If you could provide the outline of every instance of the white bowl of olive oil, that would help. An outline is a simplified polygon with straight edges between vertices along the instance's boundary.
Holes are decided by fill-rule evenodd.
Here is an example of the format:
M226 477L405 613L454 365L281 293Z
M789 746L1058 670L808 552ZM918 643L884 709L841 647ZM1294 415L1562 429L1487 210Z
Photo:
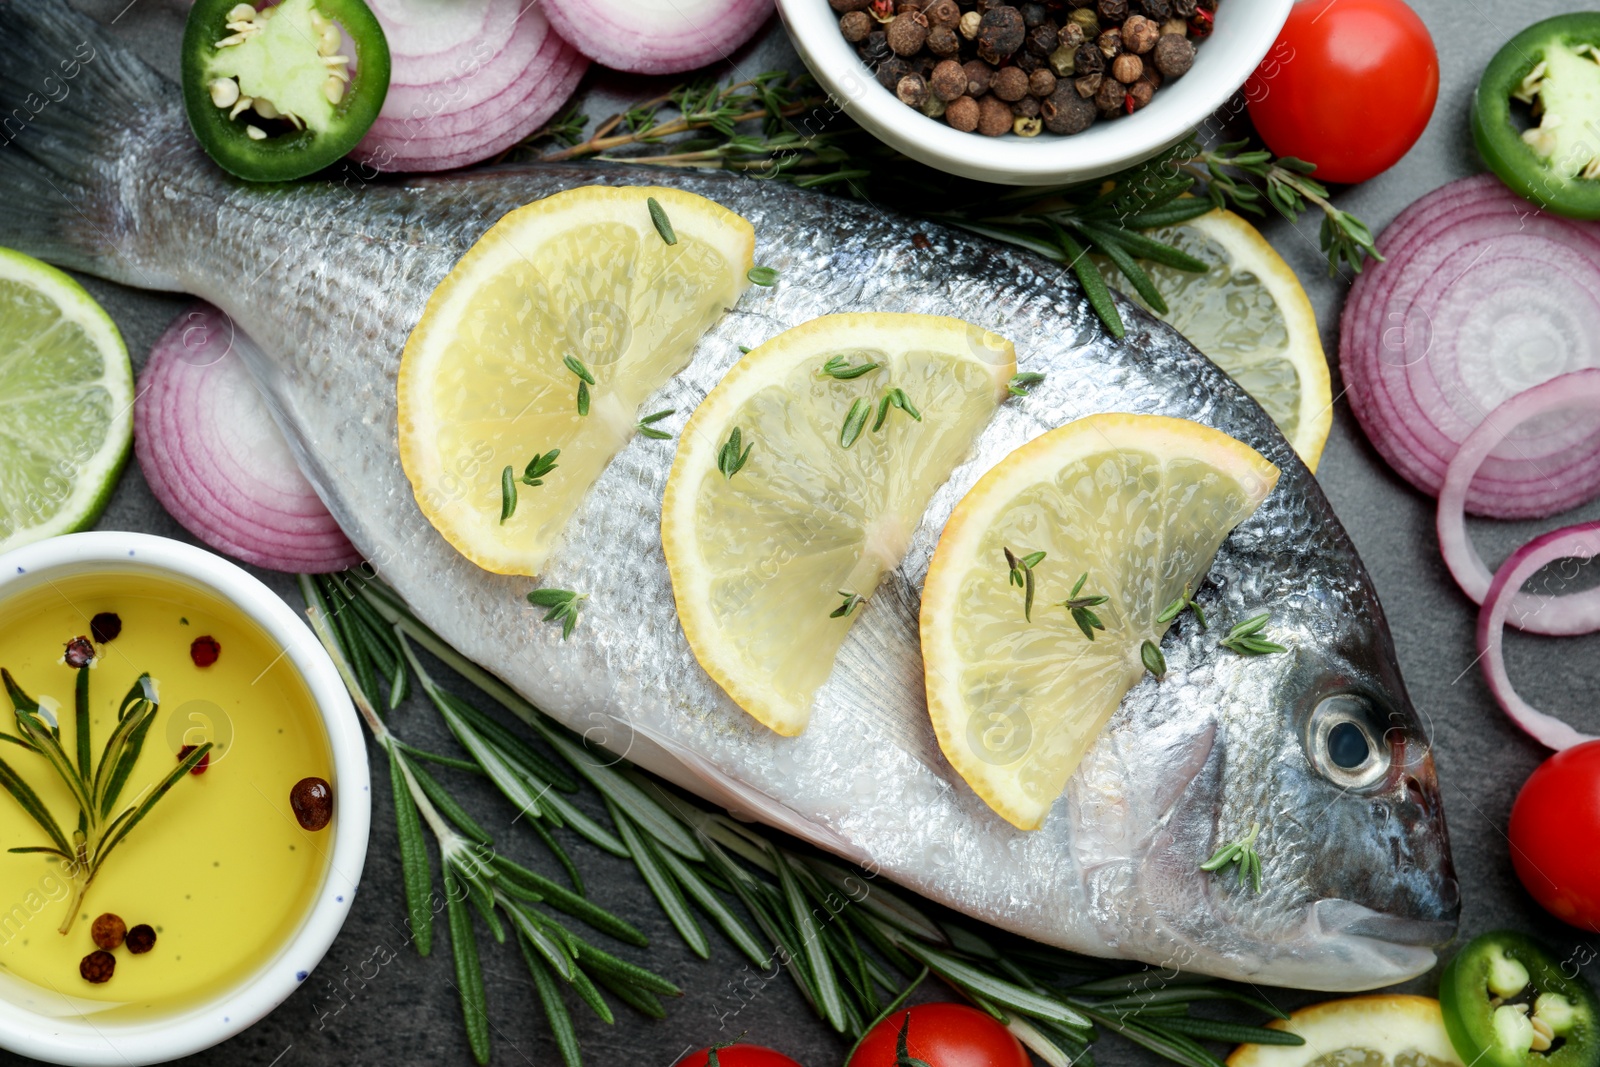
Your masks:
M271 590L231 562L177 541L131 533L94 532L53 538L0 556L0 665L9 677L0 699L0 732L21 742L0 744L0 869L0 1047L47 1062L125 1066L172 1060L202 1050L247 1028L283 1001L321 960L347 916L363 866L370 824L370 785L362 728L333 664L303 620ZM87 722L89 745L77 743Z

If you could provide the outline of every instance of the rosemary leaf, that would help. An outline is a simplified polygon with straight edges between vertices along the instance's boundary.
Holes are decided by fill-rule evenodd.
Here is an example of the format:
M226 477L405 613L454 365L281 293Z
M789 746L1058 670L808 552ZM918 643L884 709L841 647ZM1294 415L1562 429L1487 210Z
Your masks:
M1194 1037L1226 1043L1230 1045L1245 1044L1292 1046L1302 1046L1306 1042L1300 1035L1287 1031L1227 1022L1194 1016L1185 1015L1163 1020L1161 1025L1166 1030Z
M818 928L809 903L804 896L790 864L791 859L775 846L768 845L778 875L783 897L787 904L815 984L818 1001L824 1016L836 1031L845 1032L846 1024L843 1004L835 973L821 940L823 934Z
M566 913L619 940L637 947L647 947L648 939L637 927L584 897L539 874L521 866L501 855L496 854L490 859L503 883L508 882L523 886L534 892L548 905Z
M75 707L75 734L78 772L81 779L87 783L93 779L92 748L89 696L89 667L85 666L76 670L74 701Z
M409 926L413 942L419 955L426 957L430 954L432 945L432 888L431 867L424 840L418 811L402 768L402 756L391 747L389 751L391 775L396 815L396 824Z
M647 1017L660 1020L667 1018L666 1010L654 993L630 984L604 971L597 971L593 979L612 992L617 998Z
M1127 278L1141 298L1159 315L1167 315L1170 309L1149 276L1135 261L1118 240L1118 234L1083 221L1077 225L1094 242L1094 246L1107 257L1123 276Z
M728 440L718 452L718 469L728 481L743 468L753 448L753 442L742 448L741 431L739 427L734 427Z
M501 476L501 512L499 522L502 526L514 513L518 504L516 481L513 465L506 465L503 469Z
M765 287L775 286L779 276L778 271L770 267L762 266L754 266L748 270L746 276L751 283Z
M644 881L687 946L704 960L710 957L710 947L705 935L691 913L679 887L666 871L650 845L638 832L631 822L608 800L608 808L619 833L635 862Z
M540 927L536 914L524 907L503 900L501 904L519 935L519 940L525 941L562 979L570 983L577 971L576 963L572 955L568 953L563 945L556 942Z
M577 1037L570 1014L560 994L559 988L549 968L532 949L527 939L519 936L517 941L550 1027L551 1034L565 1067L581 1067L581 1054Z
M858 364L852 364L846 355L836 355L829 358L818 372L818 377L830 377L836 380L844 381L853 380L863 376L879 368L880 364L868 360Z
M4 761L0 759L0 783L19 805L50 838L59 853L70 857L73 849L52 815L33 789Z
M558 465L556 461L562 450L558 447L551 449L544 453L535 453L525 468L521 481L531 487L542 485L543 479L553 471Z
M1034 386L1043 382L1046 376L1042 373L1032 372L1023 372L1014 375L1008 384L1008 392L1011 396L1022 397L1028 396Z
M405 764L418 786L444 817L450 820L463 835L486 847L494 845L492 838L472 817L436 780L421 767L407 760Z
M1114 338L1121 339L1125 334L1125 328L1110 291L1096 266L1088 256L1084 248L1069 234L1057 227L1056 235L1068 263L1083 289L1085 297L1100 318L1108 333Z
M713 921L754 966L764 968L767 954L748 927L716 894L697 872L670 850L660 850L657 856L685 892Z
M456 976L456 987L460 1000L467 1037L475 1062L486 1066L490 1057L489 1021L486 1012L486 999L476 939L464 899L466 891L453 868L445 863L445 879L448 922Z
M622 959L584 941L578 941L577 946L577 959L597 976L606 974L641 989L665 996L681 996L683 991L669 980L647 969Z
M975 994L1001 1006L1060 1023L1065 1026L1086 1030L1091 1026L1090 1020L1079 1010L1057 999L1033 992L923 944L901 937L896 940L899 948L962 991Z
M1166 661L1158 646L1153 642L1147 639L1141 643L1141 661L1146 670L1159 680L1163 679L1167 671Z
M851 448L861 436L872 410L872 402L863 397L856 397L846 415L839 434L839 444L846 449Z
M98 870L138 823L142 821L171 788L208 756L212 748L212 742L205 742L196 747L143 796L142 801L132 810L132 814L104 839L94 857L94 870Z
M676 413L676 409L665 409L646 416L638 420L635 428L638 433L650 439L663 440L671 439L672 433L656 428L654 424Z

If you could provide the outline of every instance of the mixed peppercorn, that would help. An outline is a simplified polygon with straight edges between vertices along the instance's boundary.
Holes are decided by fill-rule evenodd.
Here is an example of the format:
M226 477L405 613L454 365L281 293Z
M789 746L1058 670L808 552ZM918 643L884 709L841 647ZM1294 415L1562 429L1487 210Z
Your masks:
M906 104L961 131L992 135L1078 134L1100 119L1129 114L1147 105L1165 81L1183 76L1193 64L1196 42L1209 35L1217 0L1058 0L1013 4L988 0L829 0L843 34L882 84Z
M139 924L129 930L121 917L113 913L104 913L94 920L90 929L91 938L97 949L80 960L80 977L93 984L102 984L114 976L116 965L115 950L124 946L132 954L139 955L149 952L155 945L157 938L156 932L149 924Z

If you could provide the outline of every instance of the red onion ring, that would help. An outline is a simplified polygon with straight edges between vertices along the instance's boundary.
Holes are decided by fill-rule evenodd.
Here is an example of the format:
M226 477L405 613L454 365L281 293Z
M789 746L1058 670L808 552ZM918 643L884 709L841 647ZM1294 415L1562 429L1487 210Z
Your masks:
M729 59L735 50L747 42L774 12L773 0L545 0L544 6L557 32L594 61L620 71L653 75L679 73Z
M1414 203L1386 229L1377 244L1387 258L1357 278L1341 320L1341 366L1354 412L1376 448L1403 477L1430 495L1439 493L1450 458L1487 411L1509 396L1565 371L1600 365L1600 348L1590 340L1600 334L1600 226L1542 216L1488 175L1452 183ZM1498 517L1535 517L1570 508L1600 492L1600 421L1586 416L1553 428L1522 432L1486 457L1466 496L1466 510ZM1534 346L1542 331L1548 344Z
M341 570L361 559L305 478L234 347L234 326L220 311L201 303L178 317L156 343L141 375L135 406L135 455L153 493L171 515L206 545L256 566L292 572L317 573Z
M1530 577L1550 563L1562 559L1590 560L1600 553L1600 522L1591 522L1567 527L1541 536L1514 552L1494 577L1483 602L1477 625L1477 644L1486 681L1498 703L1521 729L1549 748L1561 750L1596 738L1581 733L1566 723L1532 707L1515 692L1506 670L1502 645L1504 628L1516 594Z
M1579 407L1600 410L1600 369L1591 368L1566 374L1518 394L1500 405L1468 436L1448 466L1438 502L1436 525L1444 561L1463 591L1477 603L1483 603L1494 579L1477 552L1466 529L1464 507L1468 489L1484 459L1519 425L1556 411ZM1554 635L1577 635L1600 630L1600 587L1553 598L1514 590L1509 595L1508 624L1527 632Z

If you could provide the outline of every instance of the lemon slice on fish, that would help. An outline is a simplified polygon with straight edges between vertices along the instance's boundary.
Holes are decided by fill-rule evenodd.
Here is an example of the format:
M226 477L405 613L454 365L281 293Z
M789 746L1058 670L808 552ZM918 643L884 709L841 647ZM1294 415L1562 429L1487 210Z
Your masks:
M1449 1040L1439 1001L1432 998L1400 994L1382 994L1349 998L1308 1006L1292 1013L1288 1020L1272 1020L1267 1027L1300 1035L1306 1042L1300 1046L1247 1044L1239 1046L1227 1060L1228 1067L1461 1067L1462 1062Z
M744 218L703 197L661 187L583 187L550 196L506 215L478 240L433 293L403 352L398 383L400 457L422 513L455 548L479 566L498 573L536 575L583 497L613 456L637 433L644 401L687 363L699 338L744 292L753 254L754 230Z
M14 251L0 248L0 553L46 537L86 528L102 513L127 458L132 441L133 373L125 344L111 319L78 283L61 271Z
M958 319L921 314L833 314L790 329L748 353L703 401L685 427L665 493L661 534L681 624L699 663L741 707L778 734L800 734L852 623L866 610L883 574L898 565L931 497L965 455L1007 393L1015 368L1015 349L1004 338Z
M1170 623L1157 621L1165 607L1201 582L1226 534L1258 507L1276 483L1279 471L1253 449L1210 427L1164 416L1101 414L1071 422L1015 450L982 478L959 503L941 535L923 591L920 624L929 710L942 749L954 767L989 805L1020 829L1036 829L1125 693L1145 672L1140 648L1147 639L1157 645Z
M1329 370L1312 305L1293 270L1249 222L1231 211L1219 209L1182 224L1151 230L1148 235L1213 266L1202 275L1147 262L1142 263L1170 307L1164 318L1240 384L1274 420L1308 467L1315 472L1331 427L1332 405ZM1143 305L1123 276L1107 262L1099 264L1109 283Z

